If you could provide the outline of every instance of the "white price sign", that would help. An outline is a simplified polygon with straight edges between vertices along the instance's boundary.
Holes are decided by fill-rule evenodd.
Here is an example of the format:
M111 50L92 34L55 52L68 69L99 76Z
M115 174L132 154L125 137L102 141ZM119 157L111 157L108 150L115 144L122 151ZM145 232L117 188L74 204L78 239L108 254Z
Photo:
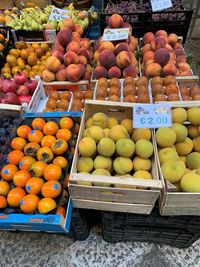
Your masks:
M45 30L45 38L46 36L45 40L48 42L54 42L56 37L56 30Z
M103 39L101 40L106 41L111 41L124 40L128 39L129 33L129 28L117 28L115 29L105 29L103 35Z
M54 20L54 19L58 21L62 20L60 19L65 19L69 17L70 11L68 10L61 9L54 7L51 12L50 17L49 15L49 20Z
M159 11L169 8L173 6L172 3L172 1L170 0L151 0L152 11L154 12L155 11Z

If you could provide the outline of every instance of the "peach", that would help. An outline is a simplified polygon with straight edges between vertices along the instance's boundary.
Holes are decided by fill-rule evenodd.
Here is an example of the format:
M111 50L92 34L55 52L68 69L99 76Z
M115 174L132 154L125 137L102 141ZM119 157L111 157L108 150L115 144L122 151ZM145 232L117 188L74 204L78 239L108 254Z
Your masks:
M92 74L87 71L85 71L83 78L83 80L90 80L91 76L91 75Z
M178 49L177 48L174 52L175 56L177 57L181 55L185 55L185 54L182 48Z
M105 67L101 66L97 66L94 71L94 77L97 79L99 79L103 77L104 78L106 78L108 73L107 74L107 69Z
M118 43L115 47L115 51L114 49L116 55L123 51L125 51L129 52L130 50L128 44L124 42L123 42L119 44Z
M79 33L77 32L72 32L72 36L71 41L74 41L80 43L81 41L81 37Z
M158 36L162 36L167 37L168 35L166 31L164 30L158 30L155 34L156 38Z
M170 54L168 50L165 48L161 48L157 50L156 49L154 56L154 61L162 66L163 66L168 62L170 58Z
M143 62L146 63L148 60L153 59L154 61L154 52L152 51L148 51L144 54L143 58Z
M178 41L178 36L176 34L172 33L170 34L169 34L168 38L168 42L173 48L175 45Z
M150 64L155 63L154 60L155 59L150 59L146 61L145 65L146 67Z
M75 53L72 51L67 51L69 52L65 53L64 58L64 62L67 66L71 64L78 64L79 60L79 56Z
M113 14L110 18L109 16L108 22L108 26L111 28L121 28L124 22L122 17L121 16L117 14Z
M121 76L121 70L116 66L111 67L108 71L108 78L111 78L109 79L116 77L116 78L120 78Z
M162 67L157 63L151 63L153 64L149 64L147 67L145 72L147 77L151 77L160 76L162 71Z
M115 65L116 61L114 53L109 50L105 50L101 52L99 57L99 61L101 65L108 69Z
M100 49L100 52L104 50L111 50L109 51L114 52L115 48L112 42L108 41L104 41L101 45L99 51Z
M75 26L74 22L72 18L68 18L66 19L65 19L62 25L61 30L62 28L67 29L65 28L70 29L72 30L70 31L74 31L75 30Z
M182 71L184 72L180 72L179 75L182 76L189 76L193 75L192 72L193 71Z
M47 70L48 70L52 72L57 72L59 70L61 63L58 58L54 56L50 56L46 61L45 65Z
M118 67L123 68L128 66L131 62L130 53L126 51L123 51L119 53L116 57L116 62L118 66Z
M42 73L42 79L46 82L51 82L55 80L55 73L51 72L50 71L46 69L46 71L45 69Z
M160 49L158 48L163 48L167 43L165 37L161 36L157 36L159 37L156 37L154 41L155 43L155 50Z
M56 41L55 42L55 43L52 49L51 53L53 53L55 51L60 51L63 55L65 52L65 50L63 46L61 45Z
M67 76L66 75L66 67L64 70L64 68L60 70L56 73L56 80L61 81L66 81Z
M86 67L86 71L90 73L92 72L92 66L89 64L87 64Z
M80 34L80 36L82 36L84 31L83 27L79 24L75 24L75 32L76 32Z
M131 53L131 65L136 66L138 63L137 58L136 60L135 54Z
M137 70L134 66L130 65L129 66L123 69L123 76L124 78L129 77L136 77L137 75Z
M122 24L122 28L129 28L130 30L130 35L132 35L132 27L130 23L125 22Z
M165 47L169 52L173 52L173 49L171 45L167 43L165 46Z
M187 72L191 70L191 69L189 64L185 62L182 62L177 65L177 66L180 72Z
M82 71L79 65L74 64L70 64L66 69L66 76L69 81L74 82L78 82L76 81L80 80L81 76L82 72L81 74Z
M76 52L74 53L79 54L80 48L80 44L74 41L72 41L67 45L66 50L66 52L71 51Z
M88 38L81 38L80 43L81 47L83 47L87 49L89 49L91 46L91 40Z
M134 52L136 50L138 43L137 39L133 36L131 36L130 43L129 42L129 47L130 51Z
M143 38L143 42L144 44L151 43L151 41L153 41L155 37L153 33L152 32L148 32L144 34Z
M60 30L57 35L56 38L57 39L59 44L63 46L69 45L67 44L71 41L72 33L72 32L70 28L68 28L66 29Z
M176 43L174 47L172 48L175 50L182 48L182 47L181 43Z
M53 51L51 55L56 57L56 59L57 57L62 64L63 61L63 54L58 50L54 50L56 51Z
M144 52L151 51L151 45L152 44L148 43L146 44L141 48L142 54L143 55L146 53Z
M85 72L85 66L81 64L77 64L77 65L80 69L81 74L81 78L84 74Z
M87 66L87 61L86 57L85 57L81 55L79 57L78 55L79 61L79 63L85 66L86 64Z
M180 63L184 63L182 62L186 63L186 56L185 55L181 55L177 57L176 60L177 65Z
M163 75L165 76L172 75L176 76L177 74L177 69L175 65L170 63L166 64L163 68Z
M96 51L95 51L94 55L94 59L96 62L99 61L100 53L98 50Z
M81 47L80 50L79 55L82 55L86 57L89 62L91 61L90 53L89 52L85 47Z

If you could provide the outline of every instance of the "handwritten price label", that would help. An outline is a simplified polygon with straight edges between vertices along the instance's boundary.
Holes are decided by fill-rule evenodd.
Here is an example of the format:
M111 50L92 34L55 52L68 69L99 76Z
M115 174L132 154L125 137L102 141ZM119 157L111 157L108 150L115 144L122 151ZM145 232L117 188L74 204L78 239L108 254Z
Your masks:
M49 15L49 20L53 20L55 19L56 21L60 21L61 19L65 19L69 17L70 11L68 10L61 9L54 7L51 12L50 17Z
M153 128L170 127L172 126L171 109L170 105L164 104L147 104L143 105L138 105L133 107L133 128Z
M56 30L45 30L45 35L46 39L44 39L48 42L54 42L56 37Z
M103 35L103 39L101 40L105 41L109 41L124 40L128 39L129 33L129 28L118 28L116 29L105 29Z
M151 0L152 11L154 12L155 11L159 11L169 8L173 6L172 3L172 1L170 0Z

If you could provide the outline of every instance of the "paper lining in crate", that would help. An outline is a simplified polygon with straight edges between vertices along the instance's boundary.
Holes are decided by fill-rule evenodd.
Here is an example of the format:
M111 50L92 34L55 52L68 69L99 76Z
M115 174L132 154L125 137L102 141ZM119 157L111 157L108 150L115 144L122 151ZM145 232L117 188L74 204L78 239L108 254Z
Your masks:
M120 121L126 118L128 119L132 119L133 110L133 104L113 102L99 101L87 100L83 114L78 138L71 170L69 184L70 195L72 199L74 207L102 210L117 211L135 213L149 214L153 208L162 188L162 183L159 179L157 165L153 155L152 160L152 166L151 171L152 179L143 179L115 176L106 176L77 173L77 162L79 158L78 145L83 135L86 120L94 114L98 112L103 112L107 115L116 118ZM103 183L111 184L113 186L103 186ZM98 186L90 185L93 183L98 183ZM81 182L78 185L77 181ZM135 186L139 187L136 190ZM142 187L144 189L138 189Z
M156 141L155 137L155 141L156 145L155 146L156 154L155 154L157 162L159 174L163 184L163 187L159 200L160 211L161 215L165 216L184 215L192 215L196 216L200 215L200 202L199 204L200 196L200 192L185 192L181 191L173 184L168 181L165 180L162 173L161 166L158 154L158 150ZM186 108L186 109L194 107L200 107L200 101L182 101L184 102L179 102L169 103L172 107L173 108ZM188 154L194 152L192 147L192 151ZM186 121L186 125L190 123Z

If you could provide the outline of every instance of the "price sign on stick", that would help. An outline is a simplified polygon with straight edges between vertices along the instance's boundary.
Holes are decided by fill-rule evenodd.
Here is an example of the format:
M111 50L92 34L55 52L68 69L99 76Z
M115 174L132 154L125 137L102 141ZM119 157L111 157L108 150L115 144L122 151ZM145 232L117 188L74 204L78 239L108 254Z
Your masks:
M137 105L133 107L133 128L152 128L171 127L172 125L171 109L170 105L164 104L140 104L142 105Z
M124 40L128 39L129 33L129 28L117 28L115 29L105 29L103 35L103 39L101 40L106 41L111 41Z
M56 37L56 30L45 30L45 38L46 36L45 40L48 42L54 42Z
M172 3L172 1L170 0L151 0L152 11L154 12L155 11L159 11L169 8L173 6Z
M56 21L60 21L61 19L65 19L69 17L70 12L69 10L61 9L54 7L51 12L49 18L49 20L53 20L55 19Z

